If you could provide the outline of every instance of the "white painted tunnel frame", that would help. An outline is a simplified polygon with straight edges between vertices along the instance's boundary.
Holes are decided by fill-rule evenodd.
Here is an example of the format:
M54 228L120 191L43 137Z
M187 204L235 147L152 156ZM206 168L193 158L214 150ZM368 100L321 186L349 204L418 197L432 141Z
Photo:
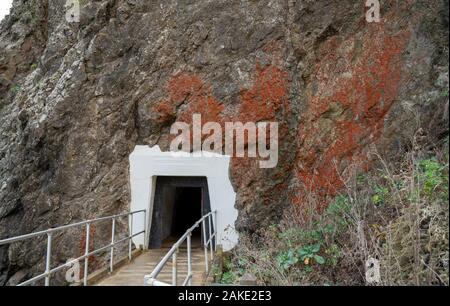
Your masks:
M140 210L146 210L146 221L142 215L136 215L133 221L133 233L137 233L147 226L147 238L140 235L133 238L134 245L148 247L154 197L156 178L160 176L173 176L206 177L208 186L211 206L212 211L217 210L217 224L213 224L217 227L217 244L222 245L224 251L230 250L237 244L238 236L234 226L238 213L234 206L236 196L229 178L229 172L230 156L221 155L207 152L186 153L182 152L162 152L159 147L136 146L130 157L131 211Z

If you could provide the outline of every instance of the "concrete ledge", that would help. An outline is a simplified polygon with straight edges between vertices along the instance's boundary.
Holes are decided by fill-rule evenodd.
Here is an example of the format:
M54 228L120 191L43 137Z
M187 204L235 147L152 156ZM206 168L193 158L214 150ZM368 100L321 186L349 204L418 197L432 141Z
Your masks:
M219 285L215 282L214 268L217 267L221 270L222 270L223 264L223 249L221 245L217 245L216 251L212 262L210 262L210 268L208 274L206 275L205 282L205 286L215 286Z

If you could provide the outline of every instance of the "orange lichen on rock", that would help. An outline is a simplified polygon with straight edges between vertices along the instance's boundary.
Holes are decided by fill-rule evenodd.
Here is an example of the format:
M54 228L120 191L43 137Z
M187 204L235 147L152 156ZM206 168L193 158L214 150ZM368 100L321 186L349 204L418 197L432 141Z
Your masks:
M197 75L180 73L180 74L175 75L169 80L167 88L168 94L168 99L159 102L151 109L158 114L159 122L166 122L165 120L169 118L188 123L192 122L192 114L201 114L203 122L213 121L218 122L222 120L220 115L224 109L224 106L214 98L209 87L205 86L204 82ZM185 103L187 107L179 111L176 111Z
M253 86L249 89L243 89L241 96L241 105L239 110L237 116L241 121L255 122L275 119L277 113L283 106L285 112L289 112L288 98L289 88L288 76L287 73L278 67L271 65L261 67L257 63L255 80Z
M181 122L191 123L193 114L201 114L202 118L202 123L215 122L222 123L223 119L222 114L224 109L224 105L218 101L209 93L208 93L203 96L201 96L194 100L190 103L185 111L181 112L179 119Z
M169 81L167 87L168 99L161 101L155 105L151 110L157 114L157 121L161 123L165 123L176 118L177 116L177 108L181 106L184 103L188 103L192 102L196 103L205 98L205 91L203 82L197 75L180 73L173 76Z
M271 64L263 66L257 63L253 85L249 88L241 88L240 102L233 106L229 106L225 115L225 105L217 100L212 93L211 86L204 83L197 75L189 74L178 74L173 76L167 84L168 98L152 106L152 113L156 113L160 123L167 123L178 121L192 124L192 114L202 114L202 124L209 122L217 122L223 127L226 122L246 122L277 121L277 114L284 115L290 113L288 97L290 85L287 72L276 66ZM257 178L259 171L258 162L246 158L232 158L231 170L235 183L239 186L246 185ZM286 122L281 121L279 126L280 131L286 130ZM284 138L285 133L279 137L280 143Z
M169 95L169 102L177 106L183 103L189 99L195 99L200 96L205 92L203 88L204 84L202 80L198 76L191 74L179 73L170 78L167 88Z
M175 117L175 107L170 101L164 100L159 103L152 108L152 113L156 113L157 115L157 119L156 117L157 122L161 123L162 124L169 122L171 122Z
M380 25L373 29L364 37L360 55L353 40L344 41L335 52L332 52L319 63L314 76L317 82L317 90L309 95L309 110L305 120L299 128L298 177L309 189L323 194L332 195L342 188L341 168L353 163L366 164L370 161L364 154L364 149L379 137L383 129L385 116L391 107L396 98L401 79L401 73L402 65L401 56L406 47L409 36L408 32L402 32L392 36L385 33L384 28ZM340 61L341 67L339 72L335 71L336 61ZM299 197L294 197L293 202L299 202ZM357 58L356 64L351 60Z
M213 95L210 86L205 84L197 75L189 74L179 74L175 75L169 80L167 88L168 94L168 98L158 103L152 107L152 111L157 113L158 122L165 122L169 119L176 119L183 122L190 123L192 119L192 114L202 114L202 122L218 122L222 124L227 121L256 122L275 119L277 112L283 108L284 112L289 112L288 99L288 94L289 90L287 74L281 69L272 65L261 66L257 63L254 85L250 88L241 90L241 101L226 117L223 113L225 108L223 104L216 99ZM176 111L183 103L187 106L178 112Z

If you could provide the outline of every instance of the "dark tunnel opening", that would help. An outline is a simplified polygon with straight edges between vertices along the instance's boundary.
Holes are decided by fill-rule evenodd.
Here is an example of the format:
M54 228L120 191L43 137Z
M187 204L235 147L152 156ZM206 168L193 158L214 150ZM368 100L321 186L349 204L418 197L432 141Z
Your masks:
M180 237L202 217L202 188L194 187L175 187L175 196L172 215L172 223L170 235L172 237ZM199 226L191 233L196 237L200 237L201 234Z
M208 188L206 178L202 177L158 177L156 184L149 245L150 248L159 248L170 245L176 241L185 234L187 230L193 226L204 215L210 212L210 205ZM202 223L192 231L192 242L193 246L200 246L203 238L202 236L203 232ZM209 236L208 224L205 224L206 237Z

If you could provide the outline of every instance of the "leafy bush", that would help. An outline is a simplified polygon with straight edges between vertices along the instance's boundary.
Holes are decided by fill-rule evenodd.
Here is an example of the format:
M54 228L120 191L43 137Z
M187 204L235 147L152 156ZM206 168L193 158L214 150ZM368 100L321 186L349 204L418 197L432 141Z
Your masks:
M236 279L236 275L231 271L227 271L222 274L221 284L233 284L237 281Z
M446 174L446 166L441 164L434 158L430 159L420 160L418 163L419 168L419 172L417 177L418 181L422 186L424 194L429 197L433 197L436 193L437 194L444 197L448 197L448 171Z

